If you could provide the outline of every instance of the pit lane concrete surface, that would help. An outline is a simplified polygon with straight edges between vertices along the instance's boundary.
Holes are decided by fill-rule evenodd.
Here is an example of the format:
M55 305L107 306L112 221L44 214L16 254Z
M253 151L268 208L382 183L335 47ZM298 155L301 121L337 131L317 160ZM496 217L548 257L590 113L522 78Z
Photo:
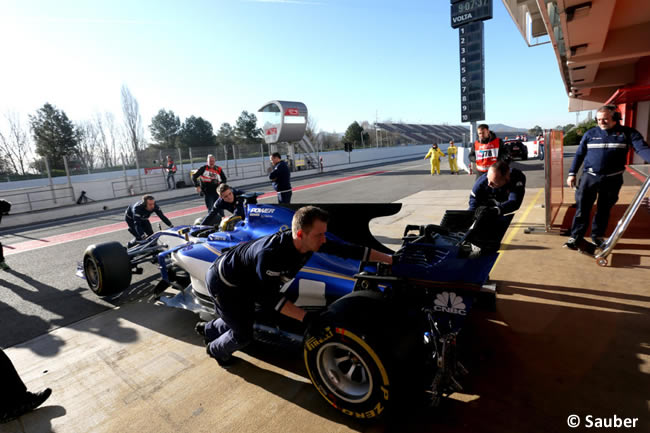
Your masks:
M97 299L74 274L74 268L87 244L112 240L126 242L130 236L122 230L13 253L7 259L13 270L0 275L0 340L30 389L53 387L53 394L44 407L8 424L0 425L0 432L102 432L125 431L151 432L426 431L564 431L568 414L642 417L641 432L648 426L647 396L650 353L647 349L649 295L647 286L648 240L635 238L626 254L639 254L637 266L598 268L587 257L559 248L564 239L554 235L523 236L522 228L543 223L541 162L527 161L517 165L525 169L528 179L527 197L504 241L504 251L492 274L503 294L498 297L496 312L474 311L469 321L463 357L470 372L465 392L455 394L436 410L414 409L372 424L348 418L327 405L308 381L300 354L257 345L236 354L242 361L227 372L206 356L201 340L193 331L196 315L158 305L151 299L156 270L148 267L125 294L109 299ZM474 176L428 176L428 162L410 162L305 180L293 186L370 173L374 174L294 192L294 202L403 202L401 214L373 221L372 230L385 244L398 244L404 225L439 222L445 209L464 209ZM2 235L2 242L10 247L34 239L43 239L120 222L122 212ZM193 198L161 204L168 214L198 207L202 202ZM191 223L199 214L189 214L171 218L175 224Z

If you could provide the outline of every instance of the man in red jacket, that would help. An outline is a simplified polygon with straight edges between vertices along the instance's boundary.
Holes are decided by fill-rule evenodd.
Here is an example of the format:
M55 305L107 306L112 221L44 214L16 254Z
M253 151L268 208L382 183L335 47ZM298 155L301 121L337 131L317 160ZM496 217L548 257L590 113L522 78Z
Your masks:
M489 167L499 160L509 163L509 156L507 150L504 148L503 141L490 131L488 124L480 124L477 128L478 139L474 144L468 157L471 162L476 164L476 179L487 173Z

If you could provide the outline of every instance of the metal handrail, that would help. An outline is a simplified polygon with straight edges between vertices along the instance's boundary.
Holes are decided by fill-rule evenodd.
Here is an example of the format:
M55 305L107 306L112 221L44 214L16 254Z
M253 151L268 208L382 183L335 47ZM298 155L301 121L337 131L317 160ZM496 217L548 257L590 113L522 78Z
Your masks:
M618 222L616 227L611 235L607 240L603 246L601 252L595 255L595 259L604 259L609 255L628 227L631 221L635 215L650 187L650 177L647 177L631 203L626 210L622 217Z

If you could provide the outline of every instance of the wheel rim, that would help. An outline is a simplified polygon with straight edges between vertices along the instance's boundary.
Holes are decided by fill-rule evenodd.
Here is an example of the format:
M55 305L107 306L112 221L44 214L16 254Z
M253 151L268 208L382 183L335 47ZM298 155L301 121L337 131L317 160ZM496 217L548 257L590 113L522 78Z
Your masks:
M99 273L96 262L92 258L88 258L85 260L84 273L87 281L92 290L96 290L99 285Z
M360 403L368 399L372 393L373 389L373 378L367 365L355 350L344 344L333 342L328 342L321 347L318 351L316 361L319 374L327 388L339 398L351 403Z

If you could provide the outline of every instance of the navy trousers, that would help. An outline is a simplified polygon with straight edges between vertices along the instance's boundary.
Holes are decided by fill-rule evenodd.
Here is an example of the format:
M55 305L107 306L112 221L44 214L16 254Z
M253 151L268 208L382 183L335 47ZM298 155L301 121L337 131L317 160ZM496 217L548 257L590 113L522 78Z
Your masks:
M150 222L147 220L140 222L140 230L150 236L153 234L153 229ZM140 239L137 233L135 225L132 220L126 219L127 224L129 233L131 233L136 239Z
M284 203L289 204L291 200L292 192L293 191L287 191L285 192L279 192L278 195L278 203Z
M226 357L234 352L247 346L253 339L253 331L255 304L253 299L242 288L229 286L220 279L218 272L218 259L209 269L206 275L207 287L215 302L215 308L219 318L207 323L205 327L205 337L209 344L209 350L212 356L219 358Z
M206 206L209 212L212 209L214 204L217 200L219 198L217 192L205 192L204 190L204 199Z
M593 219L591 233L591 237L604 237L607 227L611 210L616 203L618 199L619 192L623 184L623 174L611 176L592 175L584 172L580 179L580 183L576 192L576 203L577 207L571 230L571 237L576 238L583 238L587 230L591 210L595 201L596 203L596 212Z
M14 367L11 361L4 352L0 348L0 383L2 384L0 387L0 412L14 406L23 399L27 391L26 387Z

